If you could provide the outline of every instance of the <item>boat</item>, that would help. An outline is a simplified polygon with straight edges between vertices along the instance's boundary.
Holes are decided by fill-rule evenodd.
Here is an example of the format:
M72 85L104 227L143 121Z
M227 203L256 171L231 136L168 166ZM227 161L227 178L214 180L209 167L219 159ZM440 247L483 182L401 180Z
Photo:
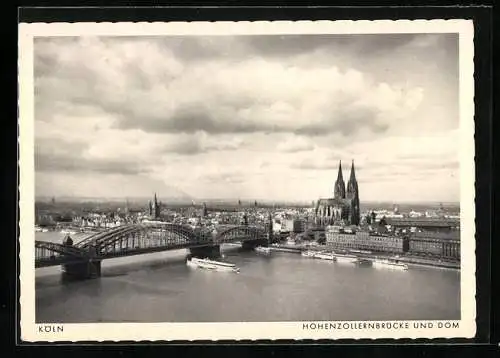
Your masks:
M262 246L257 246L256 248L255 246L255 251L261 253L270 254L271 252L271 248Z
M334 253L326 252L316 252L313 257L318 259L329 260L335 261L336 260L336 256Z
M349 251L353 253L370 254L372 254L372 251L367 250L355 249L350 249Z
M229 243L224 243L225 246L240 247L241 245L241 243L233 242L227 242Z
M337 262L346 263L357 263L359 260L357 256L349 254L337 253L332 254L334 255L337 261Z
M370 259L361 257L358 257L358 261L357 263L362 265L367 264L372 264L372 261Z
M239 272L239 268L237 268L235 264L218 261L212 260L208 258L194 258L194 257L187 260L187 266L194 267L206 269L218 271L222 271Z
M314 251L309 250L305 250L301 252L301 255L304 257L311 257L311 258L315 256L316 252Z
M372 261L372 265L375 267L386 268L400 270L408 270L408 265L407 265L396 260L384 259L376 259Z

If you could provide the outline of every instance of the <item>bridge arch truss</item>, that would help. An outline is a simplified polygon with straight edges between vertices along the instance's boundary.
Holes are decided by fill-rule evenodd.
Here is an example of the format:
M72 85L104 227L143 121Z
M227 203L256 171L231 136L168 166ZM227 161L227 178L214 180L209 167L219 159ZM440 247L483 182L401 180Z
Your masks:
M212 243L211 237L194 232L191 228L181 225L164 223L166 224L144 224L128 225L103 232L90 238L76 244L78 248L87 251L100 258L108 258L174 249L208 245Z
M229 243L238 241L261 240L266 240L265 230L261 228L252 226L247 226L243 225L224 229L218 233L215 239L215 243L218 244Z
M35 241L35 267L43 267L56 265L64 263L77 262L84 262L88 260L87 252L76 247L51 242L39 241Z

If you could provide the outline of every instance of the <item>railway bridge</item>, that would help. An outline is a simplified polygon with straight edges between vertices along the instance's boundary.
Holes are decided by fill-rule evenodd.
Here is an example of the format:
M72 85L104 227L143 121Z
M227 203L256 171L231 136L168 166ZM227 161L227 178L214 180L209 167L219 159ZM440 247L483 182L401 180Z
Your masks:
M244 225L220 227L215 231L209 231L205 229L193 229L187 226L169 223L162 223L146 224L142 223L125 225L110 229L90 236L76 243L66 242L61 244L41 241L35 241L35 268L62 265L65 273L74 277L87 278L101 276L101 260L178 249L189 249L192 255L196 257L216 257L220 255L220 244L241 242L243 247L251 247L268 244L268 235L262 227Z

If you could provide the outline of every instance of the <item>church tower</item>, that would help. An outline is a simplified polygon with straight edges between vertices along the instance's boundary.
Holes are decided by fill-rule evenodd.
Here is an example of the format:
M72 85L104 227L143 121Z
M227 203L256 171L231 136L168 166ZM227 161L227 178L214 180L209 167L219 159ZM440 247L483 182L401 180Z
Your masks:
M273 231L273 218L270 211L269 210L268 219L268 223L267 234L268 244L270 244L274 242Z
M161 210L161 206L157 199L157 196L155 192L154 196L153 209L153 214L155 219L159 218L160 216Z
M360 211L359 192L357 180L355 174L354 161L352 161L351 171L349 180L347 184L347 198L351 200L350 221L351 225L359 225L360 219Z
M334 192L334 198L339 199L345 198L346 196L345 188L345 184L343 180L343 176L342 171L341 162L340 160L339 166L338 175L337 179L335 183Z

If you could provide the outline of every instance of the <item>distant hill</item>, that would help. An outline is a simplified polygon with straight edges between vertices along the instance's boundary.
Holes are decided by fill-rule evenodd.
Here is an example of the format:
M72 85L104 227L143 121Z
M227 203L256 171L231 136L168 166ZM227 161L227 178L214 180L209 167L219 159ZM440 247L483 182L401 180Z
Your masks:
M55 197L55 202L58 203L126 203L128 199L128 203L146 203L152 199L153 194L151 197L140 196L136 197L88 197L66 196L61 196ZM191 203L192 199L188 196L184 197L164 197L157 195L159 200L166 203L170 202L181 203ZM52 197L40 196L35 199L36 202L44 202L48 203L52 201Z
M194 198L178 190L174 195L162 196L162 192L157 192L158 200L167 206L171 205L176 206L194 205L200 207L205 203L208 207L215 208L219 207L223 208L232 207L254 207L256 202L258 207L313 207L316 201L291 201L264 199L238 199ZM151 196L103 197L54 196L56 204L77 204L102 205L109 204L115 207L125 207L128 201L129 207L146 207L148 201L153 198L154 192L153 190ZM439 202L416 202L412 203L404 202L364 201L360 201L361 211L381 209L393 210L396 205L401 212L433 210L442 209L446 211L457 211L460 207L460 203ZM44 203L51 204L52 196L40 196L36 198L36 203Z
M359 203L362 211L374 209L391 210L396 206L398 207L399 211L404 212L408 212L412 210L418 211L433 210L441 209L446 210L450 210L454 211L459 210L460 206L459 202L452 203L448 202L374 202L365 202L367 201Z

